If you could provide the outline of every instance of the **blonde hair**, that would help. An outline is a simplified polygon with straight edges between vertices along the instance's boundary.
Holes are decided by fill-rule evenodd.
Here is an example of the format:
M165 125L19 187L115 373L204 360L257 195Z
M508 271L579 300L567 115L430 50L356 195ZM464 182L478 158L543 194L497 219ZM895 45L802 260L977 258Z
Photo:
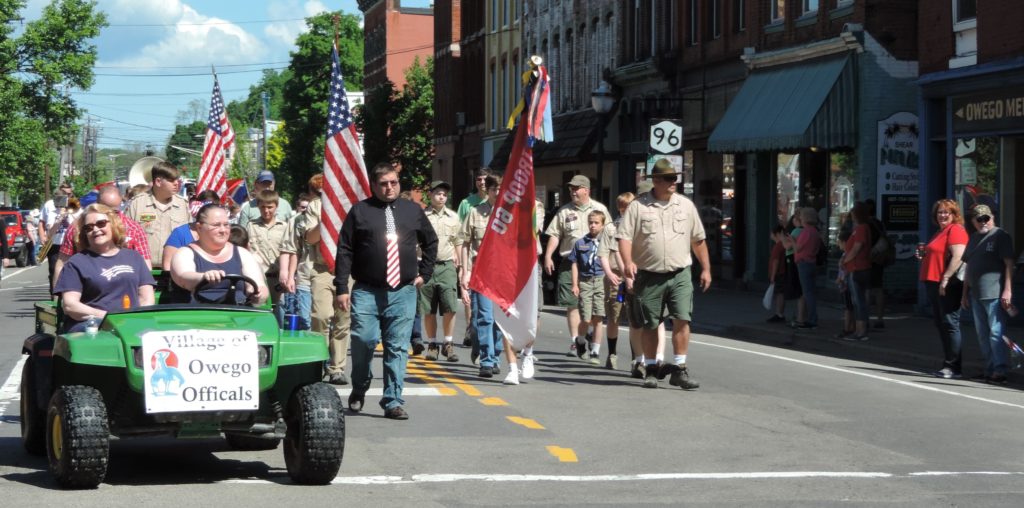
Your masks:
M631 192L624 192L617 197L616 202L618 208L626 208L630 203L636 199L636 196Z
M112 242L119 247L123 246L126 233L124 225L120 218L119 214L108 206L99 203L95 203L88 206L76 221L76 237L74 238L76 249L79 251L85 250L89 245L88 234L85 230L86 218L91 214L104 214L110 222L111 234Z

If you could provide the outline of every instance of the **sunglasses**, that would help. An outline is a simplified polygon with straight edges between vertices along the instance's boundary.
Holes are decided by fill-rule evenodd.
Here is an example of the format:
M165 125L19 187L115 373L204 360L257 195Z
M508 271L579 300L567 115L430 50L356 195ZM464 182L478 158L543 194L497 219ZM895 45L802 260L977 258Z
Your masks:
M396 180L390 180L386 181L380 181L378 182L378 186L383 187L389 187L396 186L396 188L399 184L400 183Z
M101 219L93 223L84 224L82 229L86 233L91 233L95 229L103 229L109 225L110 221L105 219Z
M975 219L978 223L983 224L988 223L991 219L992 218L988 215L982 215L975 217Z

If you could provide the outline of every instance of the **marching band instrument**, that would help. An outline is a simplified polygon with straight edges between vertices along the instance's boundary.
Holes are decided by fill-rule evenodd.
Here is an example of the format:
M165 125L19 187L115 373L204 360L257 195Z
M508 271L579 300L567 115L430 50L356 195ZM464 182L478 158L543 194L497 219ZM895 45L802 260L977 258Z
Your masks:
M152 167L164 160L154 156L147 156L139 159L133 164L129 171L128 177L129 185L133 187L140 184L147 185L152 184Z
M37 264L41 264L47 257L48 253L53 246L53 236L58 233L63 225L64 220L69 216L68 212L64 210L57 218L47 232L47 240L40 248L36 257Z

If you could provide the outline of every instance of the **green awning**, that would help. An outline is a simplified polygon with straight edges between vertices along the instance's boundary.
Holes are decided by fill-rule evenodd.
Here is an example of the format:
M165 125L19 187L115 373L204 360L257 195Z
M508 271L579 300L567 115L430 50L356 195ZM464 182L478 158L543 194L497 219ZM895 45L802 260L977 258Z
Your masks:
M775 151L814 147L829 149L856 146L855 78L850 54L845 53L840 57L834 57L782 67L753 72L746 80L708 140L708 151L724 153Z

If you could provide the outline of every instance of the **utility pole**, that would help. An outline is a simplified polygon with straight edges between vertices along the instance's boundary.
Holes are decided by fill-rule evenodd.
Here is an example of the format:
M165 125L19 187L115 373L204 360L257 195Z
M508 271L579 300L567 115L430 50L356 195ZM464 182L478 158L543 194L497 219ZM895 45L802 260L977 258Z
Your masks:
M263 131L261 157L262 155L262 169L267 170L268 139L268 128L269 106L269 95L265 90L261 94L261 98L263 118Z

